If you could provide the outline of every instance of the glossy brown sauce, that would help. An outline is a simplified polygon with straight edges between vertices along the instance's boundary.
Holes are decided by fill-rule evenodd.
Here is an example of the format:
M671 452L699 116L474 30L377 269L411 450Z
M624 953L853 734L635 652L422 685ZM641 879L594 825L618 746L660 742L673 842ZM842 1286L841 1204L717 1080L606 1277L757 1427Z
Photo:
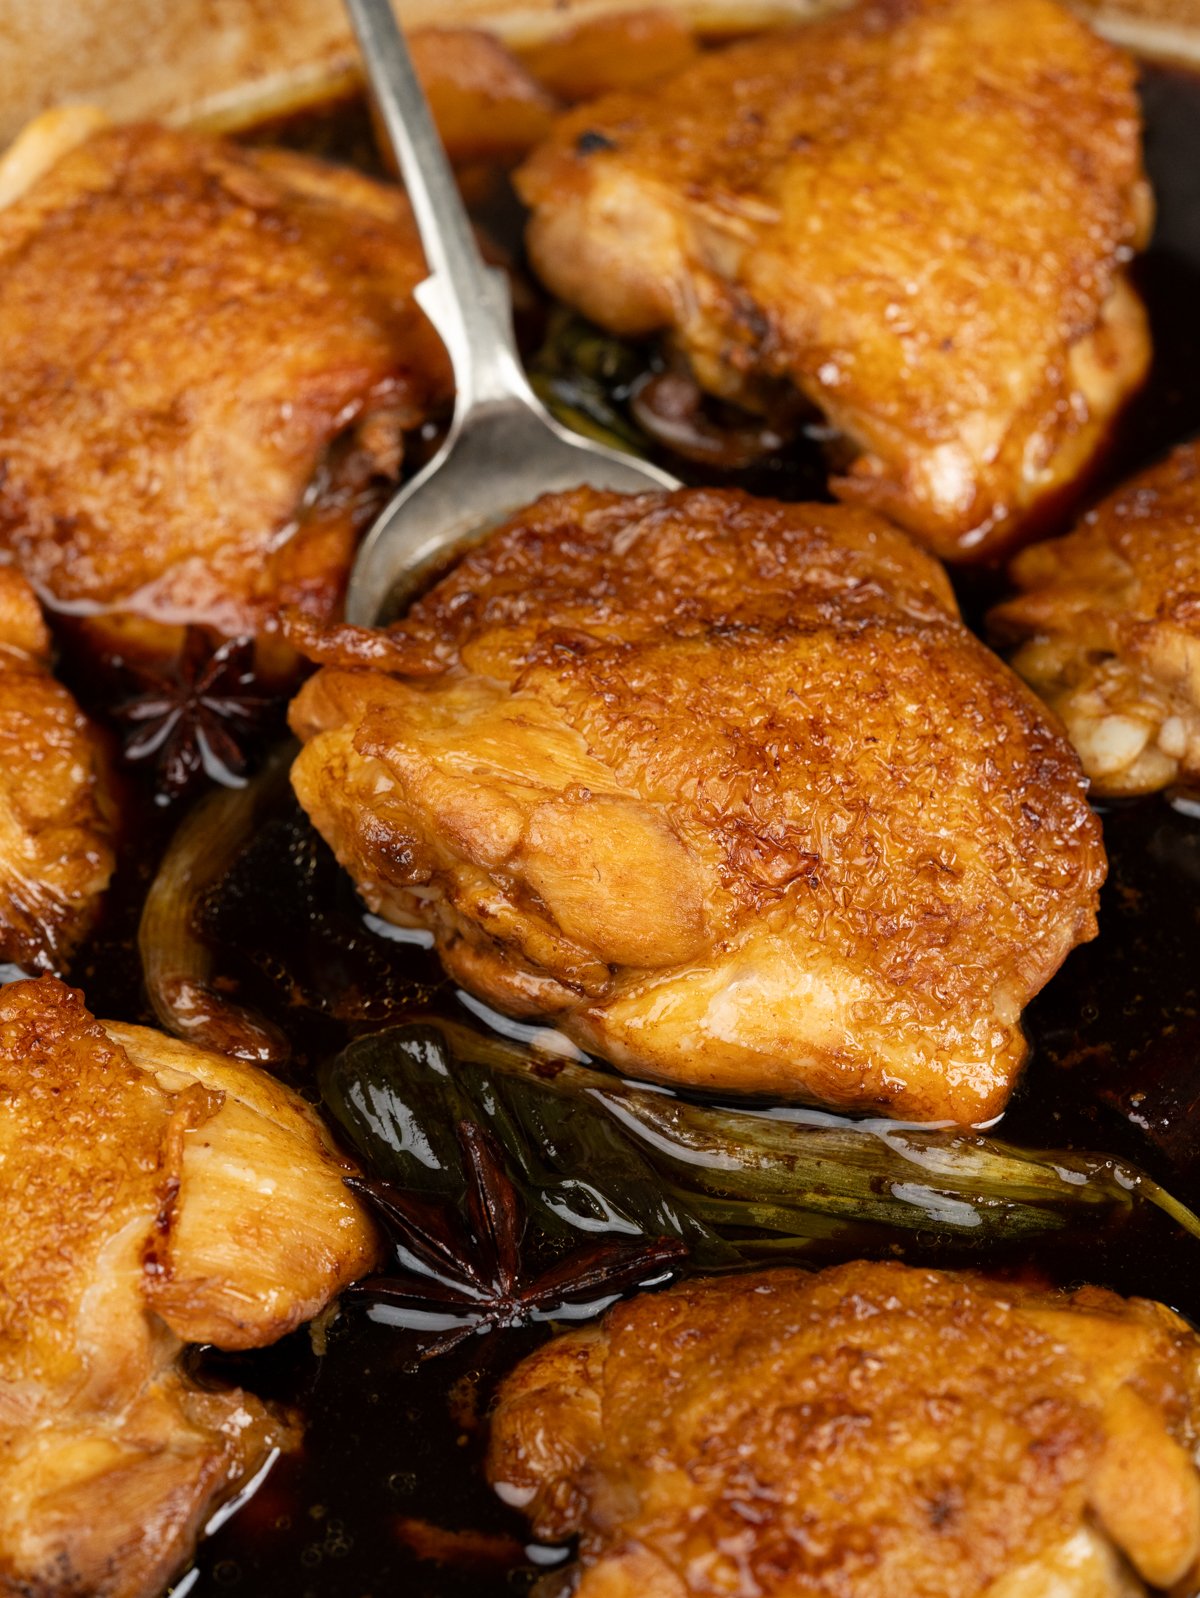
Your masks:
M305 1330L274 1350L234 1358L197 1356L197 1368L299 1406L308 1427L302 1452L278 1462L254 1496L207 1540L176 1592L272 1598L389 1598L396 1593L487 1598L526 1589L540 1566L510 1561L523 1525L486 1490L480 1467L483 1413L494 1377L531 1349L545 1332L490 1334L414 1372L412 1339L347 1309L329 1329L327 1351L317 1358ZM1200 810L1156 798L1103 811L1111 874L1102 900L1100 939L1075 953L1026 1015L1034 1056L1001 1130L1011 1143L1101 1150L1139 1163L1188 1204L1200 1200ZM315 1067L353 1036L433 1006L466 1019L432 956L373 935L333 859L294 809L284 804L205 908L205 923L239 999L260 1009L285 1029L295 1049L287 1080L313 1095ZM1100 489L1200 429L1200 80L1164 69L1146 69L1147 159L1160 204L1157 234L1137 273L1152 316L1156 356L1150 384L1128 415ZM1162 1225L1136 1222L1088 1242L1041 1246L1021 1263L1064 1283L1085 1279L1164 1299L1200 1323L1200 1245ZM132 942L140 901L172 821L146 808L104 926L74 972L97 1014L149 1021ZM418 1560L411 1550L414 1522L485 1535L466 1559ZM814 492L808 456L798 470L770 462L738 481L776 495ZM952 1264L960 1257L931 1230L902 1243L907 1258ZM977 574L959 585L968 618L997 592L995 575ZM348 139L362 143L362 123L350 117Z

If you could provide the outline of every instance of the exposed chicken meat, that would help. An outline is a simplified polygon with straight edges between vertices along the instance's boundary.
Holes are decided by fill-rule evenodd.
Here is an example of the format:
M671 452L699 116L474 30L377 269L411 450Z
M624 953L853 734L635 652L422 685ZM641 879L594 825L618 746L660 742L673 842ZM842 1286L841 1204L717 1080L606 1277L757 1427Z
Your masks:
M1097 793L1130 796L1175 782L1200 783L1200 443L1185 445L1101 503L1066 537L1024 550L1010 570L1020 595L993 610L988 621L998 639L1019 644L1012 664L1061 716Z
M543 499L487 538L389 634L336 630L306 647L334 663L303 687L291 723L307 744L293 769L295 791L373 909L399 923L430 926L450 973L507 1011L549 1013L574 1038L636 1072L721 1090L761 1091L925 1119L983 1121L1002 1110L1025 1051L1019 1012L1076 943L1091 936L1104 856L1076 760L1029 693L959 622L942 568L872 513L846 507L782 506L719 490L625 497L584 490Z
M1144 312L1124 273L1130 254L1145 240L1152 207L1141 164L1134 64L1051 0L865 0L844 14L710 54L663 84L606 97L566 116L517 176L533 214L527 242L534 265L553 292L611 330L632 336L668 331L711 392L766 411L802 395L837 427L853 457L835 490L887 513L948 558L988 551L1030 521L1086 470L1120 405L1145 373L1150 347Z
M690 1598L719 1593L751 1593L767 1598L1138 1598L1152 1588L1191 1593L1200 1574L1200 1340L1164 1306L1095 1289L1059 1294L892 1264L856 1263L811 1275L790 1269L694 1282L619 1305L600 1326L569 1333L528 1358L503 1385L492 1426L488 1473L505 1500L526 1510L539 1537L555 1543L579 1534L582 1571L577 1598Z
M220 140L149 126L97 129L94 117L57 112L30 126L0 168L0 328L6 375L0 399L0 537L47 602L85 617L115 617L103 630L122 648L174 649L178 623L198 622L232 635L267 629L282 603L301 602L328 612L338 601L358 534L399 469L403 432L423 421L450 384L444 352L410 296L426 270L407 203L398 191L288 151L244 148Z
M114 807L103 750L98 737L65 688L55 681L49 668L50 640L34 595L18 571L0 565L0 961L30 968L62 969L93 918L113 870Z
M272 1342L317 1312L348 1282L371 1267L378 1245L370 1224L342 1184L346 1169L310 1109L260 1072L136 1027L96 1023L78 993L47 977L0 990L0 1177L5 1223L0 1249L0 1591L16 1594L86 1594L101 1598L152 1598L187 1556L209 1509L276 1447L294 1440L293 1422L245 1392L201 1389L177 1361L183 1342L209 1342L235 1350Z

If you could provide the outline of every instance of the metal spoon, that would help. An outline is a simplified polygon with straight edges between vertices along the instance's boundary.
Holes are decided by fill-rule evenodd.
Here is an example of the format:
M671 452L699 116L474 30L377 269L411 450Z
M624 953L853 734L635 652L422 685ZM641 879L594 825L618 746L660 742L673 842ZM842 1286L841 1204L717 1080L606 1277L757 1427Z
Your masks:
M363 540L351 576L345 605L349 622L372 626L396 595L412 589L424 571L541 493L584 485L613 490L638 491L679 486L667 473L567 431L547 412L533 392L522 369L513 334L511 297L505 273L485 265L389 0L345 0L374 96L402 173L431 272L414 295L447 347L456 381L456 405L446 440L434 459L393 497Z

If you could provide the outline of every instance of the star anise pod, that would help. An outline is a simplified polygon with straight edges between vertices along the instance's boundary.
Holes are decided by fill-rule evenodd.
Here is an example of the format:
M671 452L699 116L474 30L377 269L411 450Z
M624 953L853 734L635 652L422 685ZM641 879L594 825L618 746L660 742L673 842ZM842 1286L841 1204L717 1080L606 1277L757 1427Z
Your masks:
M521 1201L491 1137L475 1123L463 1119L455 1128L468 1178L466 1226L457 1208L415 1195L385 1181L349 1178L346 1184L373 1206L393 1240L401 1273L373 1277L350 1288L351 1294L389 1307L389 1319L430 1337L422 1346L421 1359L449 1351L473 1333L521 1326L561 1315L569 1306L576 1312L599 1309L628 1289L660 1278L688 1252L686 1243L675 1237L606 1240L578 1247L534 1275L524 1271L520 1252L526 1222Z
M279 698L264 691L254 675L254 638L238 637L215 644L202 628L188 627L179 656L159 672L142 667L126 668L139 686L136 692L114 707L113 715L123 727L124 757L131 764L154 763L156 799L165 804L195 787L204 778L228 786L238 786L248 771L253 747L280 706Z

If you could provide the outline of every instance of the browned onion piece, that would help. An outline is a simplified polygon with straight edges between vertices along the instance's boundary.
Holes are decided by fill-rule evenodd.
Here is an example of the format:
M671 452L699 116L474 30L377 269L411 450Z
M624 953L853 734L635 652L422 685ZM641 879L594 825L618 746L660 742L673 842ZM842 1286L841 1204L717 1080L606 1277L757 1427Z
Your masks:
M744 469L785 446L787 439L763 420L747 416L736 425L723 426L706 411L704 397L694 380L685 373L674 369L648 375L632 391L629 402L632 415L642 429L659 444L687 460L727 470Z
M137 939L146 989L158 1020L169 1032L185 1041L251 1062L277 1064L287 1060L291 1047L279 1029L223 996L214 985L215 955L198 931L196 911L201 897L230 867L263 816L284 790L294 748L289 745L276 751L253 782L240 789L221 789L205 797L186 817L172 839L144 903Z

